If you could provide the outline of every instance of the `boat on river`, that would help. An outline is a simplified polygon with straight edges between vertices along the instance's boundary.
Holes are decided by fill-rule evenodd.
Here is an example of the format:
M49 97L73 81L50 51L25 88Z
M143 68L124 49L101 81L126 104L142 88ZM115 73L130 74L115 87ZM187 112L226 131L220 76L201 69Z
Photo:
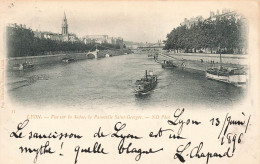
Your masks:
M149 59L150 57L157 58L158 58L159 53L158 55L158 53L153 53L155 54L148 54Z
M20 64L16 64L13 66L13 70L20 70L18 71L25 70L29 70L34 68L34 64L33 64L30 62L26 61L25 63Z
M172 68L176 67L178 66L174 64L172 60L165 60L161 63L163 69L164 68L169 69Z
M70 63L75 61L75 59L73 58L64 58L63 57L62 62L66 63Z
M207 78L223 82L235 85L235 86L240 87L244 86L247 82L247 74L243 67L239 68L238 67L232 68L234 67L226 68L221 67L219 68L210 68L206 70L206 76Z
M145 72L145 76L139 80L137 80L135 84L136 86L135 85L134 93L137 95L143 95L148 93L156 87L157 83L157 75L153 75L153 71L149 71L149 75L147 72L147 69Z
M242 67L228 67L226 68L222 66L221 53L220 56L220 63L221 65L217 68L218 67L213 67L206 70L206 78L227 83L232 84L235 86L240 87L244 86L247 82L247 74L246 70Z

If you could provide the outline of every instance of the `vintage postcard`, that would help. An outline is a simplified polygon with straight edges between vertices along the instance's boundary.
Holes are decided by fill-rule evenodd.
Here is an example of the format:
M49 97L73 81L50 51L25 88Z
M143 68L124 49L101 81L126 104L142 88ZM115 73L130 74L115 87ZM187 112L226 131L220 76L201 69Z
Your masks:
M40 164L47 163L78 164L88 163L147 164L153 163L232 164L256 164L260 162L259 83L259 22L260 18L259 1L227 1L89 1L29 1L1 1L0 22L1 49L0 128L0 163L36 163Z

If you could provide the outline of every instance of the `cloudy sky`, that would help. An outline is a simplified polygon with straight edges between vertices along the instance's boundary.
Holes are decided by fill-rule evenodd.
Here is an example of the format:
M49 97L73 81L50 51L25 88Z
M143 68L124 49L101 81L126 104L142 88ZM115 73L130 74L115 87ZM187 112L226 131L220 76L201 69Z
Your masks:
M227 2L182 2L178 1L174 2L165 1L147 2L132 2L128 1L120 2L92 2L94 1L86 2L79 1L73 2L50 2L34 1L32 2L14 2L13 4L9 3L4 6L5 7L2 13L4 23L13 23L24 24L33 29L34 30L49 31L59 33L61 33L61 29L62 19L65 11L67 16L69 27L69 32L77 34L79 36L87 35L106 34L110 36L123 37L124 40L140 42L156 42L159 40L164 40L166 36L173 28L178 26L184 19L194 17L201 15L205 18L209 18L210 11L216 12L218 8L221 12L223 8L228 8L235 11L246 2L234 2L231 4Z

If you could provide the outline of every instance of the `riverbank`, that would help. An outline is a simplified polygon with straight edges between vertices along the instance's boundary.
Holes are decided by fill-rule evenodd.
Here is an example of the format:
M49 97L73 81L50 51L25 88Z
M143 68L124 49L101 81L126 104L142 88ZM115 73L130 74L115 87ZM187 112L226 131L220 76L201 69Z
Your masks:
M6 59L7 69L10 73L11 72L18 74L17 77L12 79L12 80L8 79L5 81L8 86L9 91L10 90L15 89L24 86L29 85L35 81L40 80L44 79L40 76L25 77L21 77L18 75L23 73L23 71L14 71L12 70L14 65L17 64L21 64L27 62L25 61L33 63L36 68L40 67L44 67L57 64L62 63L62 59L67 58L71 58L75 60L76 61L89 59L93 59L94 57L95 56L87 55L87 53L70 53L68 54L59 54L49 55L35 56L19 57ZM97 55L97 58L102 58L106 57L106 53L112 56L116 56L123 55L131 53L131 50L127 49L122 49L118 50L100 50Z
M47 55L35 56L19 57L9 58L6 60L7 66L8 69L12 69L13 66L17 64L21 64L27 62L25 61L33 63L35 65L49 64L58 63L62 62L62 59L67 58L71 58L75 60L78 60L93 59L94 57L95 56L87 55L87 53L63 53L61 54ZM127 49L122 49L118 50L100 50L97 55L98 58L102 58L105 57L106 54L110 54L112 56L124 55L126 53L131 53L131 50Z
M29 62L33 63L34 65L51 64L58 63L62 62L62 59L65 58L74 58L72 59L78 60L89 59L89 57L85 55L87 54L85 53L74 53L68 54L65 53L61 54L47 55L37 56L33 56L21 57L9 58L5 61L7 61L7 67L9 70L12 69L13 66L17 64L22 64L26 62L26 61Z
M201 71L205 71L207 69L211 67L219 67L220 65L220 59L219 54L205 54L177 53L162 53L159 55L163 61L163 59L169 60L173 60L174 64L178 65L177 66L189 69ZM227 67L243 67L247 69L248 67L248 57L249 56L245 55L244 55L222 54L222 66Z

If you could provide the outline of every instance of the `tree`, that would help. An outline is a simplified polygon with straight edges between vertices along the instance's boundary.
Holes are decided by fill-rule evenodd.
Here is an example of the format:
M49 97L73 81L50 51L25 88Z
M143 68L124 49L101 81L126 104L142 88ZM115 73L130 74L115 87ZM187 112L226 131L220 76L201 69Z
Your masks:
M231 16L225 17L216 17L216 20L208 19L202 22L199 21L195 24L191 25L191 27L181 26L173 29L167 36L164 49L172 49L177 50L182 49L186 52L190 52L202 49L210 48L212 53L214 48L220 50L224 53L234 53L237 48L241 54L242 49L247 49L247 38L246 27L242 21L234 16Z

